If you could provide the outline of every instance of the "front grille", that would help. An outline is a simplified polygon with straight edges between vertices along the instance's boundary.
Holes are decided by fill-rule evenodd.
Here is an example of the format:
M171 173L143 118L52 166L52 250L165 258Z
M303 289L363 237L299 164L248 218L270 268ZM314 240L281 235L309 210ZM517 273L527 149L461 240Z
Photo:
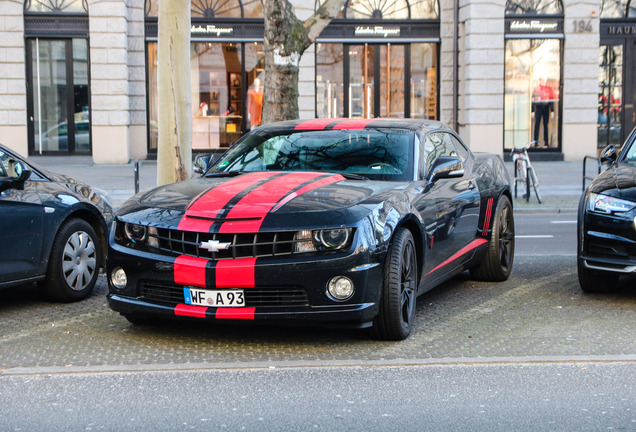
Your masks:
M295 287L269 287L267 288L246 288L243 290L247 307L279 307L302 306L308 306L309 302L306 292L303 288ZM154 301L170 303L184 303L184 298L183 287L174 285L163 284L155 282L141 282L139 288L139 298Z
M294 240L295 231L264 233L228 234L214 233L200 233L158 228L158 242L160 250L175 255L185 255L216 260L228 259L291 255L294 251L294 243L298 240ZM230 243L228 249L224 249L214 252L201 248L201 242L216 241L220 243Z

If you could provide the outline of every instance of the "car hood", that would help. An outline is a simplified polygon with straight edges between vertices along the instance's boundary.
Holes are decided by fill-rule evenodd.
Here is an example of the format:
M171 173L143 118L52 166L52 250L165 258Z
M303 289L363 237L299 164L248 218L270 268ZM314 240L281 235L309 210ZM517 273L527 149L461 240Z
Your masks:
M596 193L600 193L617 198L636 201L636 166L625 163L616 163L611 166L605 171L595 178L589 188L590 192Z
M159 225L175 225L175 218L181 219L185 215L196 219L215 220L267 219L275 225L283 226L291 224L290 213L296 221L303 221L303 215L307 215L306 223L318 223L317 214L321 214L322 224L334 223L334 218L338 217L337 223L346 223L346 220L358 219L369 212L374 205L395 194L396 189L403 189L406 183L362 180L347 180L339 174L301 172L285 173L249 173L229 178L199 178L162 186L132 198L120 208L118 215L132 221L154 222Z

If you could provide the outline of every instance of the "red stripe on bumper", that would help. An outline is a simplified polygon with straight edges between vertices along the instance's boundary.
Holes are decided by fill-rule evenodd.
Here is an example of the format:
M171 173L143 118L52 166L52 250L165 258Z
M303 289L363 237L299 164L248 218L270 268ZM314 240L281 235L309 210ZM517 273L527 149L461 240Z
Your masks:
M351 130L363 129L377 119L351 119L340 122L333 127L334 130L341 129L353 129Z
M481 238L473 241L463 248L454 254L448 259L427 273L426 276L434 272L451 263L465 254L485 243L488 243L488 240Z
M184 316L201 318L205 318L206 316L207 307L195 306L183 304L177 304L174 310L176 316Z
M230 211L227 215L227 219L240 218L252 218L255 220L235 221L229 221L224 223L219 230L220 233L243 233L258 232L265 216L273 209L275 205L289 193L300 185L325 174L313 172L294 172L276 178L258 187L243 197Z
M209 232L213 221L197 219L195 217L212 219L237 195L253 184L278 174L275 172L256 172L242 175L210 189L196 198L190 203L184 216L178 225L178 229L183 231L204 232Z
M206 287L206 277L205 277L208 260L184 255L177 257L174 264L174 280L175 284L182 285L202 287Z
M255 285L255 268L256 258L239 258L237 259L219 260L216 265L215 269L216 279L216 288L253 288Z
M247 307L245 308L219 308L216 310L215 317L217 319L255 319L255 307Z

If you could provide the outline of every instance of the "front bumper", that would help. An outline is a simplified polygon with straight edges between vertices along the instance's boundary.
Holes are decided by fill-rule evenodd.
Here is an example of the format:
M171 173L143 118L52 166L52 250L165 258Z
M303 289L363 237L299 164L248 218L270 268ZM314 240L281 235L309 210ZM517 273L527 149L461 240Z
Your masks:
M108 257L109 293L107 297L109 305L112 309L126 316L161 317L178 317L225 320L256 320L272 322L294 322L327 326L360 328L369 326L377 314L383 279L382 261L366 248L353 249L343 253L311 257L255 258L248 263L254 268L246 268L244 261L238 260L209 261L205 266L205 289L244 289L247 304L241 308L231 308L194 306L185 304L183 290L188 284L178 283L181 278L175 274L175 257L135 250L114 243L111 238ZM326 293L328 281L339 274L352 280L356 290L348 301L335 301ZM123 289L116 289L109 278L112 270L118 267L126 272L128 283ZM245 273L253 273L253 281L246 282ZM219 276L221 264L224 268L222 282ZM233 268L234 261L242 263Z
M582 231L582 244L579 257L587 268L604 271L626 274L636 274L636 214L629 214L618 216L602 214L586 211L584 217Z

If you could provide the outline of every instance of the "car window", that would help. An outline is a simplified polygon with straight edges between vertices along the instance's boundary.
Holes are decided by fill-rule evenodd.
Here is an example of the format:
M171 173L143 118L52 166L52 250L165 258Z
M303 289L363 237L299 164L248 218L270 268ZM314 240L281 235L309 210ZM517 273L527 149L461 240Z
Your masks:
M459 157L461 158L462 162L465 162L469 154L469 152L464 143L457 139L454 135L450 134L445 134L448 136L452 143Z
M632 164L636 164L636 140L631 142L633 143L632 144L630 148L628 149L624 160L629 163Z
M361 175L376 180L413 180L413 146L414 132L397 129L365 129L363 130L341 130L286 132L265 137L257 133L250 134L229 151L212 167L211 172L242 171L308 171L349 173Z
M437 132L436 133L432 133L426 136L424 147L426 166L426 173L429 173L431 168L436 160L440 157L460 157L463 161L467 155L467 151L463 157L458 151L452 139L452 135L447 133Z
M0 151L0 177L5 177L9 176L7 174L9 170L8 161L8 157L4 152Z

